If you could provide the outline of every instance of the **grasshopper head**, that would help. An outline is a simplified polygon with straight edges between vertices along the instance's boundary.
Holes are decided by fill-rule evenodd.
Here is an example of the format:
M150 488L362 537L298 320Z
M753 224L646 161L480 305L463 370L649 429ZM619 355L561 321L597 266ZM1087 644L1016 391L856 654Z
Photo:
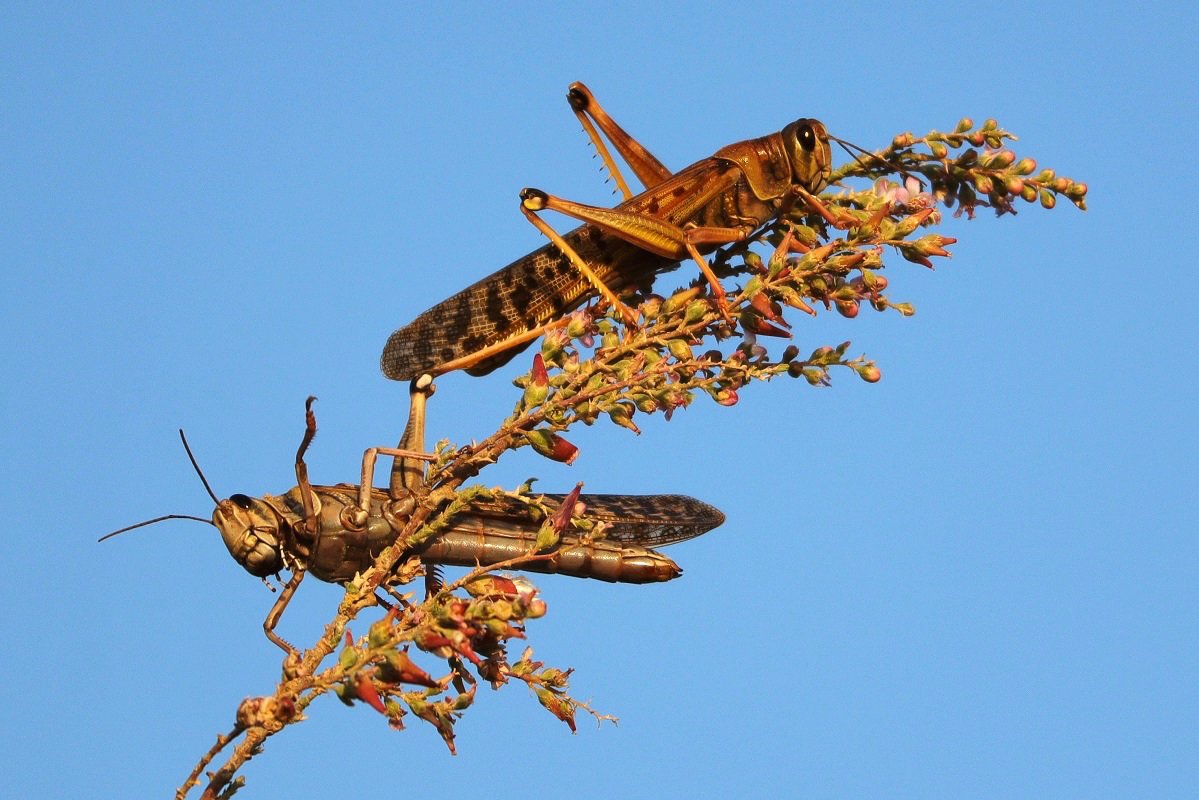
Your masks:
M827 132L823 123L814 119L802 118L787 125L782 131L783 141L790 159L795 182L811 193L817 193L825 187L831 173L831 151Z
M279 572L285 566L282 554L280 529L282 521L277 512L265 501L240 494L236 494L227 499L219 501L213 513L212 523L218 528L232 557L251 574L257 577L265 577Z

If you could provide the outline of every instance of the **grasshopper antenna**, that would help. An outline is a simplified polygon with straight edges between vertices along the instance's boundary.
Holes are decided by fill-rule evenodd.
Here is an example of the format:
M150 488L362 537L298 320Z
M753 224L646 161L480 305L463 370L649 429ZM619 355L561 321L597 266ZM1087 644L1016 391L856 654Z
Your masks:
M182 427L179 431L180 438L190 461L193 467L203 484L207 492L215 505L219 505L219 500L214 493L196 460L185 437Z
M189 515L168 514L119 529L101 537L97 542L102 542L119 534L125 532L166 520L173 519L187 519L202 522L210 525L214 525L211 520L195 516Z
M191 515L168 514L125 527L107 534L97 541L102 542L119 534L159 522L172 519L187 519L201 522L215 526L211 520ZM179 429L179 434L184 447L190 461L210 497L215 505L219 505L219 501L210 486L191 450L182 429Z
M915 177L899 163L886 159L851 142L830 135L828 138L834 141L844 150L860 165L869 170L869 166L858 154L874 160L895 170L906 177ZM923 186L923 182L917 176L916 180Z

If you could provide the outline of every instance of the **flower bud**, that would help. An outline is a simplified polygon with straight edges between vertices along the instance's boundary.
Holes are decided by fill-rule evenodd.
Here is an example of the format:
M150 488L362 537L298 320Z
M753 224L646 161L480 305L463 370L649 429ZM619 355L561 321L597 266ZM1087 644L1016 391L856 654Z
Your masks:
M462 587L474 598L514 598L519 594L515 584L511 578L497 575L487 575L469 582Z
M468 708L472 705L475 694L476 685L472 685L467 691L458 695L454 700L451 707L455 711L462 711Z
M565 331L567 336L571 339L577 339L583 336L587 331L588 326L586 320L580 315L576 313L570 315Z
M573 733L576 729L574 718L574 706L570 699L537 685L534 690L539 702L556 717L567 724Z
M551 550L557 546L561 538L560 534L555 528L554 524L550 520L546 520L540 527L536 536L534 550L539 553Z
M920 253L918 249L914 247L902 247L900 250L901 255L910 262L919 264L932 270L933 265L929 259Z
M993 182L989 176L981 174L975 174L972 181L978 192L982 194L991 194L994 188Z
M922 224L936 209L929 207L918 210L896 224L894 236L900 238L909 234ZM845 266L851 267L865 258L865 253L857 253L858 258L854 261L845 264Z
M885 290L890 283L887 278L872 271L863 269L862 273L862 277L867 288L874 292L880 292Z
M878 367L871 363L862 365L856 368L857 373L865 382L872 383L878 382L881 378L881 372Z
M800 294L791 287L784 287L781 295L782 301L788 305L812 316L816 315L815 310L803 300Z
M533 359L533 365L530 378L526 386L522 399L522 407L526 409L537 407L543 403L548 393L548 375L542 354L537 352Z
M684 324L691 325L697 322L709 311L710 305L708 301L703 299L697 299L688 304L685 311L684 320Z
M351 669L358 663L359 657L357 652L352 646L352 642L339 652L338 661L338 665L342 670L347 671Z
M647 394L639 393L632 396L632 399L638 410L644 413L652 413L659 409L655 400Z
M924 255L930 256L947 257L951 255L950 252L944 249L944 245L951 245L957 242L956 238L942 236L938 234L930 234L914 242L918 252Z
M573 515L578 504L581 491L583 485L580 481L563 499L558 509L547 521L552 526L556 533L561 534L568 528Z
M348 684L339 683L334 686L334 692L338 699L346 706L352 707L356 696L353 690ZM239 716L239 722L241 721Z
M658 316L662 308L663 298L655 294L651 294L641 303L640 308L643 318L647 320L654 319Z
M550 331L543 337L540 354L543 360L556 365L565 354L565 346L568 340L563 330L561 328Z
M999 168L1004 168L1009 166L1015 162L1016 158L1015 153L1009 150L1000 150L993 155L992 162L992 166Z
M818 247L814 248L805 253L801 261L801 265L806 268L817 265L825 259L835 250L835 243L829 243Z
M618 402L608 409L609 416L613 423L630 430L639 435L641 432L636 424L632 422L631 418L637 407L631 403L627 406Z
M390 637L392 626L392 619L390 614L378 620L371 625L368 631L368 645L372 648L377 648L387 643Z
M693 352L689 344L682 339L672 339L667 342L667 347L672 356L680 361L687 361L691 360L693 356Z
M746 324L747 320L744 316L742 319L742 326L750 333L781 338L791 338L791 333L763 319L756 317L750 317L748 327Z
M1023 158L1014 165L1013 171L1019 175L1028 175L1035 171L1037 167L1036 161L1031 158Z
M354 690L357 697L365 702L381 714L386 714L386 709L382 700L372 682L369 676L364 673L360 673L357 677L354 687Z
M810 385L820 387L829 386L831 382L829 378L827 370L820 368L810 367L802 370L802 374L805 379Z
M380 670L380 677L390 683L405 683L422 686L429 688L437 688L442 686L415 663L404 650L388 650L385 656L386 661Z
M702 287L696 286L677 292L664 302L662 308L664 313L671 313L679 309L686 307L691 301L697 297L702 290Z
M525 433L526 439L537 452L549 459L570 465L578 455L578 448L560 436L550 431L543 429L537 429Z

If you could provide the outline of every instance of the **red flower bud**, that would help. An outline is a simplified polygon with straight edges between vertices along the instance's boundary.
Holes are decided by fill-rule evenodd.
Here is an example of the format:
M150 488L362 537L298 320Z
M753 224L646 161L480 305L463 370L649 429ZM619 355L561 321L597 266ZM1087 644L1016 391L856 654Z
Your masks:
M847 299L845 300L837 300L835 304L838 311L842 316L852 319L859 315L860 303L855 299Z
M746 320L742 319L742 327L747 328L749 332L754 334L782 338L791 338L791 333L763 319L757 317L753 317L748 326L745 324Z
M563 533L569 525L576 505L578 501L583 484L580 481L563 500L558 509L550 519L550 521L555 531L559 534Z
M434 680L422 669L412 661L404 650L389 650L386 655L386 664L383 673L389 682L406 683L432 688L438 688L442 685Z
M365 702L381 714L386 714L386 709L384 704L368 675L360 673L356 680L355 687L355 692L359 698Z
M528 382L525 388L522 400L523 408L532 408L541 404L545 399L548 393L548 375L542 354L538 352L534 357L532 371Z
M763 292L758 292L750 301L750 306L765 318L772 321L780 321L779 307Z
M543 429L536 429L526 433L526 439L537 452L550 459L569 465L574 461L578 454L578 448L557 434Z

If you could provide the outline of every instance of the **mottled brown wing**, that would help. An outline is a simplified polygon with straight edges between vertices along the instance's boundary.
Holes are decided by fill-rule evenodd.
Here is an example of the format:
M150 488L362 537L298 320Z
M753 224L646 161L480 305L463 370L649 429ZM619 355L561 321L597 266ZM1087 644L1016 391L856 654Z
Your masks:
M566 315L597 294L553 244L548 244L430 308L389 337L381 358L381 369L388 378L407 381L423 373L438 374L444 371L443 366L520 336ZM647 284L654 273L676 263L653 255L590 226L581 226L564 237L615 292ZM529 344L524 342L466 368L470 375L484 375L505 363Z
M655 548L697 537L721 525L726 518L719 509L692 497L681 495L637 495L591 494L578 498L586 507L585 516L608 523L604 533L607 539L629 545ZM508 519L515 517L532 518L529 507L515 500L502 499L492 502L473 504L471 510L472 515L485 517L491 515ZM547 494L543 496L550 507L559 505L567 495Z

